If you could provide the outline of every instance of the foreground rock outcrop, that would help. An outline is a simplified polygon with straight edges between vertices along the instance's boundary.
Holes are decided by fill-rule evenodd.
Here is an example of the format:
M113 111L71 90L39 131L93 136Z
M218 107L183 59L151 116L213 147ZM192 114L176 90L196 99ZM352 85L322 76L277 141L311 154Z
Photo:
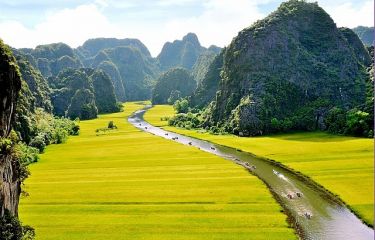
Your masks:
M12 146L8 138L11 131L13 119L14 120L16 105L18 94L21 88L21 78L16 61L9 49L5 46L0 39L0 177L0 215L2 218L7 210L11 215L16 216L18 215L18 206L20 193L19 166L18 160L13 158L12 151Z

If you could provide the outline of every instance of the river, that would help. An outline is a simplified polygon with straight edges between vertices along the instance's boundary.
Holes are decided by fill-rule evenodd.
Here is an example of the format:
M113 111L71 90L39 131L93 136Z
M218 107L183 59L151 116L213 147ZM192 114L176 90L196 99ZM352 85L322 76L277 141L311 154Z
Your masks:
M306 178L299 175L278 164L262 159L256 157L249 153L239 151L235 149L215 144L205 141L185 136L155 127L143 120L143 114L152 106L148 106L141 110L137 111L129 117L128 121L136 127L155 135L193 147L199 148L200 150L211 153L231 161L235 164L240 165L259 178L265 183L275 198L283 208L288 217L289 224L295 228L297 233L301 239L312 240L370 240L374 239L374 231L363 223L338 199Z

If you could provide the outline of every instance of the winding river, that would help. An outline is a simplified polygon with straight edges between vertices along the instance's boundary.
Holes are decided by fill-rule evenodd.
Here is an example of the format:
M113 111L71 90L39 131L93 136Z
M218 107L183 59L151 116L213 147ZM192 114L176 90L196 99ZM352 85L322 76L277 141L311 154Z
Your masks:
M288 216L288 220L295 229L301 239L312 240L369 240L374 239L374 231L359 220L344 204L327 192L314 184L309 180L279 165L267 160L260 159L248 153L239 151L235 149L219 145L167 131L157 127L152 126L143 119L144 113L152 106L147 106L142 110L137 111L129 117L128 121L136 127L152 134L196 148L219 156L242 166L262 180L267 186L275 198L281 205Z

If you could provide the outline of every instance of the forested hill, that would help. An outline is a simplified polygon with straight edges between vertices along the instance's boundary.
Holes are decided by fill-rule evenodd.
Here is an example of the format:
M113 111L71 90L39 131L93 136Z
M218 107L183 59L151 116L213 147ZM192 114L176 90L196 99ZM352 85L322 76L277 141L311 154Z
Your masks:
M373 98L372 91L369 49L365 48L356 34L348 28L338 28L329 15L316 3L292 0L281 4L277 10L264 19L258 21L238 34L222 53L222 60L219 56L211 63L205 76L194 93L189 99L191 108L206 106L202 114L197 115L201 127L243 135L260 135L279 131L327 129L331 132L365 136L373 136L372 121L373 111L370 106ZM210 89L217 89L216 94Z
M201 46L201 45L196 34L192 33L188 33L182 40L175 40L173 43L169 42L165 43L160 54L157 56L160 66L162 70L167 70L171 68L178 67L182 67L191 70L199 57L203 53L207 52L211 52L215 54L219 53L221 49L215 46L212 46L207 49Z

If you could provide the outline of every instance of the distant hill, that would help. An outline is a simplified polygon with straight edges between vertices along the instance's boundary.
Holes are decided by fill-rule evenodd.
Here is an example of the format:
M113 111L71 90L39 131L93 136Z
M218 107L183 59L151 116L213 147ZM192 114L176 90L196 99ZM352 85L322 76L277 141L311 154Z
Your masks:
M369 27L359 26L357 27L352 29L359 37L366 46L370 46L374 44L374 27Z
M116 90L115 92L117 97L120 101L126 101L145 100L151 98L151 91L156 79L159 75L159 68L157 65L156 60L152 58L148 49L142 42L136 39L97 38L99 39L91 39L87 41L80 47L75 50L86 67L96 68L100 68L108 74L111 78Z
M212 46L208 49L202 47L200 43L196 34L192 33L188 33L182 40L177 40L170 42L165 43L160 54L157 56L160 66L163 71L176 67L182 67L191 70L198 59L200 55L208 50L217 54L220 52L220 47Z
M38 46L34 49L27 48L19 49L12 49L16 54L21 55L29 64L34 69L41 73L44 78L54 78L67 69L75 69L88 68L99 69L105 72L110 78L115 90L115 96L118 101L129 101L146 100L151 98L151 93L161 72L177 67L183 67L191 71L196 81L200 82L207 71L209 65L213 59L222 49L213 45L207 49L201 46L197 37L194 33L189 33L181 40L177 40L172 43L165 43L162 51L157 58L153 58L147 48L140 40L136 39L97 38L88 40L79 47L74 49L63 43L56 43Z

